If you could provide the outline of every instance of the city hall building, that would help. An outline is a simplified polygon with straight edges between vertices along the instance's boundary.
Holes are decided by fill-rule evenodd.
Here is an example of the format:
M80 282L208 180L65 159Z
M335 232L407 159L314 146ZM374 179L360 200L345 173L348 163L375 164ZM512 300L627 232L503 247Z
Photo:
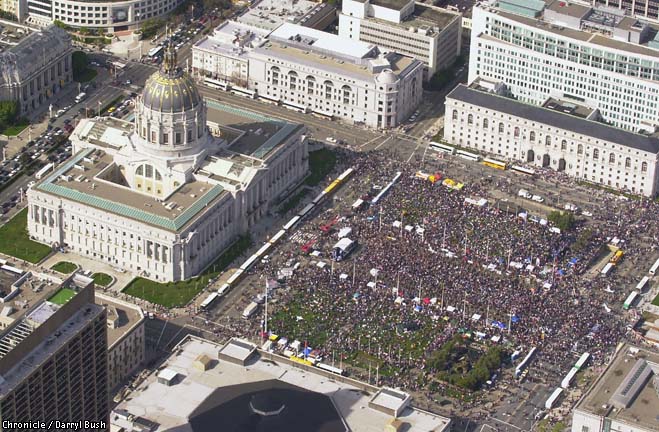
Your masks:
M136 100L134 123L108 117L81 120L72 134L73 156L28 190L28 230L32 239L54 247L64 247L75 253L95 259L144 277L160 281L176 281L196 276L240 235L245 233L265 215L273 201L298 184L308 171L308 148L303 125L291 124L223 106L224 124L215 126L216 134L211 134L206 122L207 108L191 78L176 66L176 53L169 46L162 68L148 79L143 92Z

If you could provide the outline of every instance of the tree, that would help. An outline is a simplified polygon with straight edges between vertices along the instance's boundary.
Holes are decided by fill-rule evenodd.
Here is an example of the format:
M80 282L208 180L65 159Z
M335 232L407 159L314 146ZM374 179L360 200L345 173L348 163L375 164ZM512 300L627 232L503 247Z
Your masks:
M75 80L84 75L87 70L88 66L88 57L86 53L82 51L75 51L72 55L72 62L73 76L74 80Z
M16 121L19 110L19 106L17 101L7 100L3 101L0 101L0 128L4 129L8 126L12 125Z
M568 212L552 211L548 216L548 220L552 222L557 227L562 231L567 231L571 230L574 225L576 221L573 212Z
M165 24L165 21L159 18L148 18L142 22L141 27L142 35L142 39L147 39L151 38L157 34L159 30L163 28Z

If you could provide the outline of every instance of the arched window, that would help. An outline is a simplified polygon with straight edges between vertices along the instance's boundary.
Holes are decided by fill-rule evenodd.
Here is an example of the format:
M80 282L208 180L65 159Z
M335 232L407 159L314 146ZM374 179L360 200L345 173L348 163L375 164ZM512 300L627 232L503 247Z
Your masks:
M343 103L345 104L349 104L351 99L352 93L351 87L347 85L343 85L345 86L342 86L342 91Z
M469 114L467 119L468 121L468 125L472 125L473 123L473 115L471 114Z
M548 147L549 146L551 145L551 138L548 134L545 139L545 143Z
M514 130L514 137L519 137L520 131L519 127L515 127Z
M483 129L487 129L489 125L488 119L484 119L483 122Z
M135 173L136 176L143 177L146 179L154 179L158 181L162 181L162 177L161 173L150 164L143 164L138 166Z
M499 133L503 133L504 131L504 125L501 121L501 123L499 123L498 130Z
M609 163L615 163L615 155L614 153L610 153L609 158Z
M458 117L458 113L457 110L453 110L452 115L452 120L456 121Z
M271 69L272 77L273 84L278 85L279 75L280 71L278 67L277 66L273 66Z
M577 154L581 155L583 152L583 146L582 144L578 144L577 150Z
M289 79L289 89L294 90L296 90L297 86L297 74L295 71L291 71L288 73Z
M629 157L628 156L625 160L625 168L631 168L631 158Z
M567 150L567 142L566 140L562 140L561 143L561 150Z
M136 175L143 176L144 174L144 165L140 165L137 169L136 171Z
M599 157L599 151L598 149L594 149L593 152L593 159L597 160Z
M325 98L327 99L331 99L332 97L333 84L331 81L327 80L324 82L325 90Z
M307 89L307 94L313 95L312 94L314 93L315 83L315 78L312 76L308 76L306 77Z
M533 132L530 132L530 140L531 142L535 142L536 136L535 132L531 131Z
M641 171L643 172L647 172L648 165L647 162L642 162L641 167Z

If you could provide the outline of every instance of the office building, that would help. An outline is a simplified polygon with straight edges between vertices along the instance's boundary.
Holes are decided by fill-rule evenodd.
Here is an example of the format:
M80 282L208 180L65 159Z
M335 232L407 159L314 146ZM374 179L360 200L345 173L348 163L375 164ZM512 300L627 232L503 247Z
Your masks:
M627 14L634 15L639 18L646 18L656 20L659 18L659 2L656 0L592 0L593 6L606 6L606 7L618 9L627 13Z
M108 343L108 386L111 391L128 379L143 366L145 359L145 317L140 307L130 303L111 297L96 293L96 304L106 307Z
M480 3L473 8L469 71L469 83L478 77L505 82L515 97L524 102L540 105L549 97L567 100L599 110L604 122L636 132L642 130L654 133L659 121L659 41L656 29L646 23L614 9L603 10L561 0L504 0L497 3Z
M24 19L27 14L27 0L0 0L0 10L13 14L19 22L23 22Z
M611 362L579 401L573 411L572 432L659 432L659 354L646 349L625 344L617 352Z
M213 35L198 42L193 48L193 72L201 78L208 77L247 87L256 97L300 111L311 112L323 117L340 119L350 123L385 129L395 127L408 118L421 101L423 64L411 57L395 53L382 54L375 45L353 40L294 24L284 24L267 35L258 29L250 29L239 23L227 22L218 27Z
M567 101L550 98L540 107L510 98L504 85L477 80L470 86L460 85L447 95L444 131L444 139L450 144L471 148L483 153L495 155L509 161L523 161L537 166L548 167L585 181L616 189L649 196L656 196L659 184L659 134L640 134L614 127L599 121L599 112Z
M424 80L428 80L434 73L452 65L461 51L461 17L459 13L409 0L344 0L339 18L339 36L377 45L382 51L391 51L410 56L424 63Z
M223 345L189 335L174 349L174 353L136 389L127 395L111 414L112 426L126 430L176 430L195 431L210 430L218 424L229 430L272 431L301 430L335 432L362 431L424 431L447 432L451 426L451 419L414 408L410 395L401 390L375 387L362 382L332 374L317 368L296 363L288 358L258 350L256 346L245 340L231 339Z
M40 108L47 107L54 96L72 81L72 70L71 57L73 50L70 37L64 30L53 25L35 32L31 31L15 45L0 53L0 100L13 100L18 101L21 115L27 115Z
M177 66L175 49L169 46L161 69L148 78L143 93L135 100L135 118L133 123L109 117L100 117L81 120L70 136L73 148L73 157L28 189L28 230L32 238L47 245L56 245L144 277L160 281L177 281L198 275L241 235L246 232L265 216L273 203L301 181L308 172L308 151L304 127L225 107L223 117L228 124L218 126L220 137L211 136L206 122L207 108L192 79Z
M18 319L0 335L0 416L5 430L18 430L23 429L44 430L51 421L78 422L81 431L107 430L109 426L106 317L104 308L95 304L93 280L79 275L71 277L47 299L31 305L22 318Z
M292 23L320 30L323 30L331 24L336 18L336 7L332 4L307 0L257 0L251 3L250 8L237 17L236 21L249 26L269 31L273 30L285 23Z

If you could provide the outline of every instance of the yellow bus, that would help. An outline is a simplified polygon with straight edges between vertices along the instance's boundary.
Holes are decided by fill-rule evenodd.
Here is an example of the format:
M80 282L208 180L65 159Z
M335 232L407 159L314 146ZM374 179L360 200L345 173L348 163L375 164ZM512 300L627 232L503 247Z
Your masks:
M507 168L507 164L508 163L489 158L484 158L482 163L487 166L496 169L502 170L506 170Z
M616 264L621 260L624 254L625 253L621 250L618 250L611 259L610 262L615 265Z

